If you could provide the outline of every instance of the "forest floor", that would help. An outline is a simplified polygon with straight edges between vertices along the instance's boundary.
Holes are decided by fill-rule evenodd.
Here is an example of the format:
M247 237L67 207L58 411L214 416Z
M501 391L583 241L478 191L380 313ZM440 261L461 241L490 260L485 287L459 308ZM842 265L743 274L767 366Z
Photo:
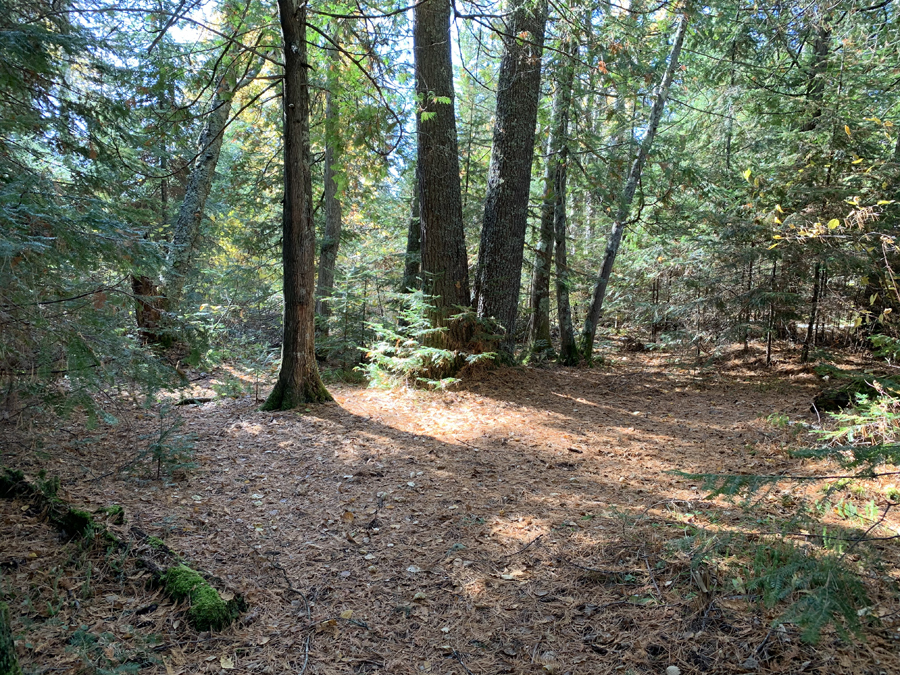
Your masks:
M91 508L123 504L128 528L159 537L193 566L219 578L221 587L243 595L250 608L234 626L213 634L191 631L180 607L146 584L149 574L128 563L126 554L62 542L57 533L21 500L0 500L0 595L9 599L21 662L29 673L371 673L480 675L498 673L600 674L610 673L727 673L900 673L900 604L893 583L900 567L892 540L880 546L884 570L860 566L870 600L865 638L845 641L829 626L815 645L802 642L797 626L772 627L785 604L766 610L745 587L754 566L746 548L777 550L779 530L798 504L823 505L823 488L783 484L761 495L752 508L706 496L701 484L672 471L811 474L829 467L786 455L816 419L809 403L827 384L805 367L783 364L771 370L738 355L700 369L669 354L618 354L594 369L518 368L487 371L455 391L374 390L343 384L329 386L336 402L294 412L262 413L251 396L173 408L195 440L195 469L156 481L153 466L134 460L173 419L133 410L117 426L5 429L4 461L34 476L42 469L61 477L64 499ZM833 491L821 517L834 528L865 526L864 505L884 503L887 479ZM806 529L793 538L801 559L821 549L822 539ZM898 522L889 517L877 532L895 533Z

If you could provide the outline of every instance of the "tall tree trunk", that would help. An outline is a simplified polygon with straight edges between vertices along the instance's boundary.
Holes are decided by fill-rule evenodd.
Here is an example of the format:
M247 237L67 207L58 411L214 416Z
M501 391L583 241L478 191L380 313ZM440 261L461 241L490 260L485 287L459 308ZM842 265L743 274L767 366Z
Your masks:
M638 182L658 128L668 96L670 86L676 70L688 23L686 14L682 14L679 19L674 41L667 66L652 107L646 133L631 166L629 174L619 199L603 262L594 290L591 304L586 317L580 346L583 357L590 364L598 321L601 314L608 284L615 259L618 252Z
M414 291L421 288L420 272L421 256L420 198L418 169L416 169L416 175L411 204L411 210L408 228L406 250L404 260L404 272L400 290L405 293Z
M530 308L531 313L530 334L530 350L532 357L553 358L554 354L551 338L550 323L550 275L555 236L554 227L557 205L564 196L559 194L560 174L566 170L563 150L567 142L569 109L571 104L574 73L574 64L564 55L560 55L563 60L558 65L558 78L551 118L551 126L547 148L547 161L539 236L536 248L531 287ZM567 41L563 44L563 52L574 51L574 45ZM566 184L564 175L561 184Z
M774 299L770 299L767 326L766 357L766 367L770 367L772 363L773 345L775 322L775 304ZM770 283L770 293L774 295L775 289L775 285L777 266L777 258L773 262Z
M568 150L567 146L563 146L555 180L554 231L557 311L560 335L560 350L558 360L565 365L578 365L579 355L577 347L569 298L570 279L567 261L567 234L566 189Z
M807 336L802 350L801 359L801 363L806 363L808 360L810 348L815 338L815 325L817 313L820 285L820 264L818 261L815 266L813 290L810 313L807 330Z
M512 16L507 26L499 75L495 122L476 278L476 306L479 318L495 317L506 331L499 349L509 357L513 354L515 346L515 324L518 305L527 221L531 174L540 86L541 60L547 12L547 0L512 0Z
M341 139L337 104L335 100L335 91L338 85L338 73L340 65L340 57L337 49L329 49L330 60L327 83L325 119L324 193L325 225L323 239L320 249L316 295L316 312L322 319L322 332L327 336L330 308L327 300L333 293L335 268L342 228L342 214L341 203L335 178L335 167L340 159L341 147Z
M470 306L468 268L462 213L458 145L455 111L450 31L450 0L426 0L415 6L414 40L416 87L419 104L416 118L418 139L417 156L418 187L420 194L421 266L423 289L434 309L430 320L437 327L445 327L458 307ZM451 345L456 336L447 333L442 340Z
M276 385L263 405L262 410L288 410L308 402L332 400L320 379L314 351L315 230L312 215L309 126L309 101L306 26L307 5L304 0L297 6L294 0L277 0L284 44L284 78L283 82L284 136L283 279L285 307L281 367Z
M224 137L224 131L230 117L233 97L242 88L253 82L261 67L261 63L247 72L233 87L228 87L228 82L234 75L227 72L218 82L206 121L206 125L199 139L198 153L191 170L183 199L174 225L172 245L169 252L168 271L164 290L166 306L175 307L181 302L185 281L191 269L207 201L209 196Z
M831 42L831 31L827 24L827 20L822 17L820 25L816 28L816 37L813 43L813 50L812 61L808 70L808 80L806 98L811 108L810 116L800 127L801 132L813 131L817 126L822 113L822 102L824 98L825 84L825 76L827 71Z

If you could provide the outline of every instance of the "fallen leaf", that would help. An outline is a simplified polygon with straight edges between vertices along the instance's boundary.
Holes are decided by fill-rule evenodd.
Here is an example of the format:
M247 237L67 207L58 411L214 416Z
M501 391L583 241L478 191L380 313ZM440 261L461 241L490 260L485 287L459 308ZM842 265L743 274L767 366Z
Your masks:
M220 665L222 669L226 670L230 670L235 668L234 661L228 656L224 655L220 657Z

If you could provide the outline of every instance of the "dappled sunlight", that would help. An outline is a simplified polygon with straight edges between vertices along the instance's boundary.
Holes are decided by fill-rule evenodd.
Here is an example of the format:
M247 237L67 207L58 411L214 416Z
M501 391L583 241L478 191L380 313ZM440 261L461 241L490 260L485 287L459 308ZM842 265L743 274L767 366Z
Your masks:
M595 371L517 369L487 373L483 379L454 392L384 391L341 385L332 388L336 402L288 412L260 412L253 398L228 399L180 409L186 429L196 435L197 471L172 482L122 483L118 495L146 530L245 595L257 618L237 631L245 643L265 640L274 653L293 654L300 636L311 634L311 663L336 664L329 672L352 672L346 665L371 660L391 673L598 673L624 662L637 671L664 671L679 650L702 654L712 665L755 650L736 635L766 636L766 621L759 623L741 590L710 596L692 575L704 547L730 540L778 541L777 527L766 519L750 522L740 506L706 498L701 484L671 471L809 471L781 451L778 431L764 420L773 410L806 416L805 396L717 378L700 380L663 372L648 360L633 368ZM804 492L778 490L763 496L762 507L772 518ZM730 583L741 570L724 558L705 564L710 583ZM74 485L85 504L105 498L90 482ZM771 648L788 662L797 635ZM823 516L830 529L857 524L832 513ZM808 532L803 545L820 548L819 532ZM308 620L301 599L287 587L301 590L310 603ZM880 615L894 602L880 597Z

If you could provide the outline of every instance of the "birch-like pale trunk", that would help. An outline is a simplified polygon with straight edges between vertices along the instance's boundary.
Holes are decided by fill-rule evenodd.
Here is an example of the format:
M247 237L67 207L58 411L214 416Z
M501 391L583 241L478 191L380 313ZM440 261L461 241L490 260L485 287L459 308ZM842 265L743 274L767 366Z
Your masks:
M219 81L207 116L206 125L200 137L198 153L194 161L173 230L173 239L168 258L168 271L164 290L166 306L175 307L181 302L186 279L190 272L209 195L220 155L224 132L230 118L233 98L239 90L253 82L260 70L261 64L248 71L232 88L227 85L230 74L224 75Z
M688 23L687 14L682 14L679 19L673 44L666 69L652 106L646 132L633 161L625 184L618 200L613 224L608 241L603 262L594 289L591 303L585 321L580 348L584 359L590 364L596 332L614 262L619 250L622 238L630 212L633 198L665 108L671 84L678 66L678 62Z

